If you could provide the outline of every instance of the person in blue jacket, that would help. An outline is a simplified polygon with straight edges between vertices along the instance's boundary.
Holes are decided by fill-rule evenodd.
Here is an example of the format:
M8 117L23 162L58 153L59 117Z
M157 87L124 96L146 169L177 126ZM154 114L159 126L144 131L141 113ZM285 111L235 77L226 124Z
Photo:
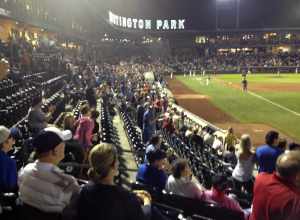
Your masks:
M277 158L284 152L281 148L278 147L279 133L275 131L270 131L266 134L265 141L266 144L261 146L256 149L256 158L259 168L259 173L263 172L268 173L272 173L275 171L276 163Z
M136 180L139 182L160 190L164 189L168 178L164 170L164 166L166 157L166 153L160 149L156 149L158 150L150 151L147 155L147 157L148 163L145 163L140 166L137 173Z
M12 133L9 129L4 126L0 126L0 192L12 192L16 191L17 187L17 174L16 161L10 158L7 154L7 153L13 149L13 145L15 144L15 140Z

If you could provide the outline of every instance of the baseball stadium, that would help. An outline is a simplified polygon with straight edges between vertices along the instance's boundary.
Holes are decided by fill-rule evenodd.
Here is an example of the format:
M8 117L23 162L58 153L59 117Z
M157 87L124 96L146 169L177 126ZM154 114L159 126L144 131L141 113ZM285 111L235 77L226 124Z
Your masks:
M0 0L0 220L300 220L300 0Z

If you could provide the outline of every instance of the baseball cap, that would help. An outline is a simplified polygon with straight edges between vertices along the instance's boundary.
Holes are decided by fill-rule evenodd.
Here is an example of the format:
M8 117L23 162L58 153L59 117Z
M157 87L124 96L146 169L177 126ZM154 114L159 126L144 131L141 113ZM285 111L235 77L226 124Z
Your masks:
M52 150L58 145L63 142L71 139L72 138L72 134L70 130L65 130L63 131L55 127L48 127L44 129L39 133L39 134L33 141L33 145L35 148L37 153L43 153L48 152Z
M0 126L0 144L4 143L9 137L11 132L10 131L9 129L4 126Z

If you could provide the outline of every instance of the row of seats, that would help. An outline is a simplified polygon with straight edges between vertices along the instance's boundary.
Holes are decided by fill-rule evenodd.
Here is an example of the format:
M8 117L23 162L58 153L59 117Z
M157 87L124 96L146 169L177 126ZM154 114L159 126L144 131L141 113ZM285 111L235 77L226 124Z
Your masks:
M14 82L10 79L5 79L0 81L0 97L1 99L6 97L6 96L15 92L19 89L18 85L14 84Z
M240 213L223 208L214 203L202 202L184 197L163 192L158 191L147 185L136 182L132 184L132 190L145 190L149 192L152 197L153 207L155 207L162 213L167 216L171 219L180 219L189 217L191 219L204 219L227 220L242 220L244 216ZM145 147L141 140L141 136L135 125L125 110L119 107L120 114L123 120L124 124L124 128L133 150L137 164L141 164L143 162L145 153Z
M9 79L1 81L0 86L0 124L8 127L12 126L25 117L31 105L34 98L40 95L43 90L44 92L44 97L48 98L50 97L63 87L63 79L67 76L63 75L49 79L52 74L44 72L35 74L25 77L22 83L16 83ZM39 79L37 81L36 77Z
M27 88L19 88L19 90L9 95L7 93L5 98L1 98L0 101L0 124L10 127L15 124L27 115L28 110L31 106L33 99L40 94L40 90L35 86L31 86Z
M49 79L51 80L44 81L41 85L44 92L44 96L48 98L49 97L56 91L57 91L63 88L64 84L64 79L66 79L66 75L62 75L57 77L56 77Z
M211 188L212 184L212 177L218 173L222 173L228 176L229 181L233 170L231 164L227 163L220 159L218 155L213 151L211 147L205 145L203 146L197 146L188 144L176 135L171 135L167 132L163 130L163 137L179 156L188 160L189 164L192 169L194 175L205 188ZM237 192L231 189L231 192L237 195L237 199L243 208L249 208L251 205L251 196L243 192Z
M101 134L100 138L102 142L111 143L115 143L116 133L115 134L115 129L113 125L113 122L109 107L109 103L108 100L104 99L103 100L100 106L100 128L101 126L100 134Z
M214 155L210 148L206 146L200 146L190 145L186 144L183 140L176 135L171 135L167 132L163 130L163 137L167 142L175 151L180 157L188 159L189 162L194 174L199 180L203 185L204 187L209 188L211 187L211 178L214 174L219 173L227 173L231 175L232 171L230 164L227 164Z
M197 219L208 220L244 220L244 217L243 213L238 212L225 208L221 207L217 204L212 202L207 202L189 198L177 195L163 191L162 192L144 184L138 182L132 183L132 190L144 190L148 191L151 195L152 199L152 206L158 208L163 214L167 216L171 219L192 219L199 220Z
M132 147L132 148L137 164L142 164L144 160L144 157L146 148L141 139L141 134L137 129L132 120L129 116L127 112L120 106L119 109L120 114L122 119L124 123L124 129L126 133L128 139Z

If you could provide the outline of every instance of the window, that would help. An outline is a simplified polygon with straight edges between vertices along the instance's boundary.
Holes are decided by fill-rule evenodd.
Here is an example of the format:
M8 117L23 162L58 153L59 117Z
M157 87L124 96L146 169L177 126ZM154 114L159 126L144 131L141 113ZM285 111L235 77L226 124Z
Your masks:
M204 36L196 36L195 43L200 44L204 44L209 40Z

